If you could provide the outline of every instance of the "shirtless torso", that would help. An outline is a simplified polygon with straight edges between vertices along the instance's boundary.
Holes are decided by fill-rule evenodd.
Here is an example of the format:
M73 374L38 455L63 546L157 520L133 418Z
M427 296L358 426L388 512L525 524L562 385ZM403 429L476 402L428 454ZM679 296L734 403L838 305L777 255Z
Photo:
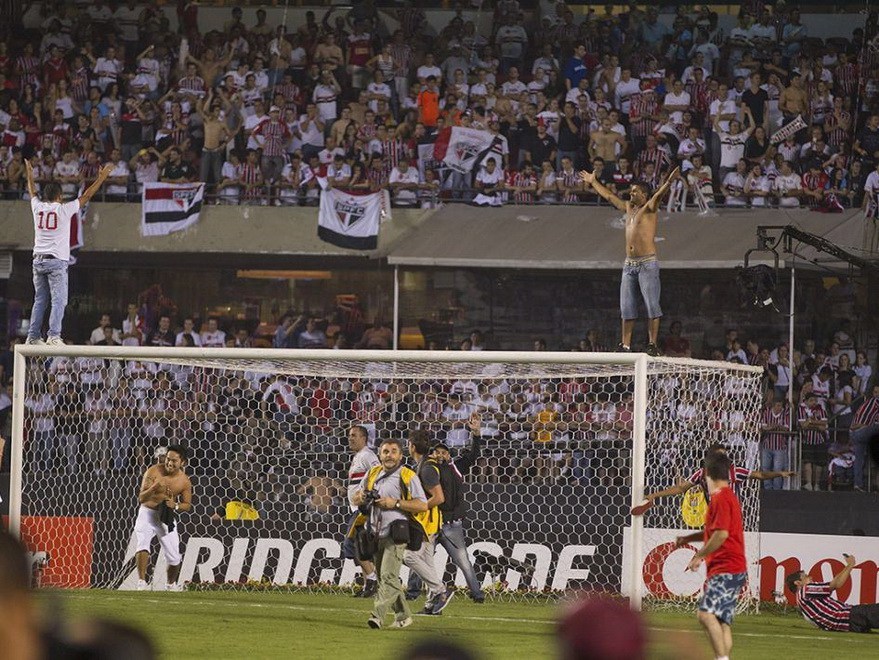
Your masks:
M163 500L172 508L179 502L189 503L191 499L191 485L190 478L183 471L178 469L173 475L169 474L164 465L157 464L150 467L144 475L141 490L141 503L151 509L156 509Z
M648 203L637 207L630 201L626 207L625 226L626 256L630 258L638 258L655 254L655 237L657 221L657 208L648 208Z
M204 121L203 132L204 130L204 149L209 150L214 150L218 149L224 145L229 133L225 123L214 117L210 117Z
M593 158L598 157L602 158L606 162L615 162L617 159L616 147L621 141L621 137L619 133L611 130L600 130L591 132L591 137L592 143L590 147L590 151Z

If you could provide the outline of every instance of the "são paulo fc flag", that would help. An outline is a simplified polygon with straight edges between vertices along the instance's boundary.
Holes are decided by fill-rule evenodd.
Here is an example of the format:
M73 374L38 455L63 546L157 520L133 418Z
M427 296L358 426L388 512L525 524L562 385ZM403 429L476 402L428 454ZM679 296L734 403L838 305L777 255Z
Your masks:
M440 131L434 146L434 159L444 162L446 166L460 173L468 173L472 171L479 157L492 146L496 137L489 131L456 126Z
M155 182L157 183L144 183L142 201L142 219L141 232L143 236L152 236L165 235L186 229L198 221L202 207L205 183L172 184Z
M318 238L342 248L365 250L377 249L379 232L383 211L386 206L386 192L365 193L345 192L332 188L326 188L321 192L318 228ZM319 181L323 187L324 181Z

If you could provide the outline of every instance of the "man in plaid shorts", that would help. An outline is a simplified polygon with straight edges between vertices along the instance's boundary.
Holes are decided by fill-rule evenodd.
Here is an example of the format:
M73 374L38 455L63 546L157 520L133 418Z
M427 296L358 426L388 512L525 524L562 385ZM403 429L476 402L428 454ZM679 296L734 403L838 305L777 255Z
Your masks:
M738 598L746 582L747 570L744 548L743 520L740 504L729 482L731 461L724 453L714 452L706 456L705 469L710 497L710 501L703 531L677 538L678 547L694 541L704 540L703 548L696 552L687 569L695 572L704 560L707 566L707 578L698 608L698 619L706 632L717 660L728 660L732 645L731 625Z

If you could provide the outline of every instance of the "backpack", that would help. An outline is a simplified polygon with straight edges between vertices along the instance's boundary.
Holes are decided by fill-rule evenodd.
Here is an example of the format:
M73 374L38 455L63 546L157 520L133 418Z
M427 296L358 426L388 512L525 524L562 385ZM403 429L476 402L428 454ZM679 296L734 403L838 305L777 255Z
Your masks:
M451 465L447 463L438 463L440 482L443 492L445 501L439 507L443 514L444 519L454 520L462 518L466 510L466 504L464 500L463 486L463 482L457 470Z

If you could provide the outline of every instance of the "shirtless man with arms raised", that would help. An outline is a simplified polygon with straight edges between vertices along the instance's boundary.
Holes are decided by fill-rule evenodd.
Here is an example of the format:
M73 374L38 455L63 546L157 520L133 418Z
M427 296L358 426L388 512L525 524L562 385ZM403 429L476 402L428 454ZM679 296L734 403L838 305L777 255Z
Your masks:
M658 207L661 199L668 190L671 184L680 174L677 167L651 197L648 183L639 182L632 185L629 202L623 201L596 179L593 173L581 172L583 182L594 189L599 195L625 213L626 257L623 270L620 297L622 320L622 340L618 347L619 351L629 351L634 325L638 312L637 297L639 288L645 303L649 319L648 328L649 341L646 351L649 355L659 355L657 344L661 315L659 266L656 256L655 239Z
M138 498L140 506L134 532L137 540L136 560L139 579L137 589L142 591L147 589L146 576L152 539L157 536L167 561L167 590L172 591L182 590L177 583L182 561L179 538L175 519L176 513L192 511L192 487L190 479L183 471L187 455L185 449L178 445L170 445L163 462L150 467L144 475ZM163 522L161 508L169 509Z

